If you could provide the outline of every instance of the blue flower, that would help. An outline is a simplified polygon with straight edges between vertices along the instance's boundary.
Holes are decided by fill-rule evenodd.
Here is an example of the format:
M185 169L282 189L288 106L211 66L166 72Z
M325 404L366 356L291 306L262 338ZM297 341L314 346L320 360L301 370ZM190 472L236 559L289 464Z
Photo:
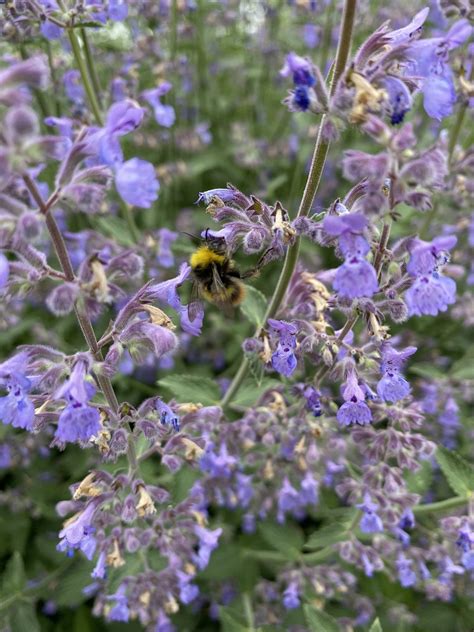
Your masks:
M360 213L346 213L341 215L326 215L323 224L324 231L331 236L338 237L338 244L345 261L338 269L334 278L333 286L340 296L351 299L362 297L371 297L378 289L377 275L374 268L365 258L370 250L370 246L362 233L367 225L367 219Z
M115 184L119 194L127 204L141 208L150 208L154 201L158 200L158 191L160 187L153 165L149 162L138 158L132 158L119 166L116 172Z
M279 73L283 77L292 77L293 81L296 86L305 86L310 87L316 84L316 79L314 69L312 63L307 59L303 58L292 52L287 55L285 64Z
M97 502L90 502L83 511L77 514L71 519L67 521L59 534L60 541L57 548L61 551L69 552L78 549L85 545L88 546L91 535L94 531L92 524L92 519L97 507Z
M416 584L417 580L416 574L411 568L413 561L408 559L402 554L400 554L397 559L396 564L397 569L400 583L403 587L410 587Z
M160 84L157 88L149 90L143 91L143 97L153 108L156 122L163 127L170 127L174 124L176 117L175 111L172 106L163 104L161 101L161 97L165 95L172 87L170 83L165 81Z
M291 346L284 346L280 343L278 343L277 347L271 358L272 366L277 372L286 377L290 377L296 369L297 363L297 359Z
M163 425L170 425L177 433L180 428L180 420L179 416L174 413L168 405L161 400L157 400L155 406L160 416L160 420Z
M296 582L291 582L284 591L283 596L283 604L286 610L294 609L299 607L301 603L299 597L299 590L298 586Z
M362 297L370 297L378 291L378 285L377 276L374 267L367 260L354 256L347 259L338 269L334 278L333 287L340 296L351 299Z
M390 110L389 114L392 125L396 125L402 123L406 113L412 108L412 96L406 84L399 78L391 76L387 76L383 81L383 84L387 93Z
M203 471L209 473L212 477L228 479L230 478L237 464L237 459L234 457L228 454L227 446L223 443L221 444L219 452L214 451L214 445L211 443L206 447L205 451L200 460L200 466Z
M34 406L26 394L32 389L32 383L24 373L26 369L27 357L25 353L20 353L0 365L0 386L4 386L7 391L7 395L0 398L0 419L3 424L32 431L35 415Z
M382 532L384 529L382 520L377 514L378 504L371 501L370 493L365 493L363 503L357 504L356 507L362 510L365 513L360 522L360 528L363 533L373 533Z
M456 100L456 95L453 74L448 64L449 60L449 51L461 46L470 36L472 32L472 28L467 20L459 20L451 28L445 37L432 38L416 41L408 48L407 55L412 59L415 74L424 78L422 89L424 100L424 107L428 115L439 120L451 114Z
M126 0L108 0L108 15L109 19L116 21L122 21L126 19L128 15L128 5Z
M100 415L98 409L87 404L96 392L93 385L85 380L87 372L87 364L81 360L75 363L70 377L62 387L55 393L55 399L64 399L68 403L59 416L58 424L55 435L56 439L61 442L86 442L99 433L102 427L100 421Z
M106 618L111 621L117 621L128 622L130 615L128 604L128 600L126 596L126 588L122 583L118 589L116 593L107 597L108 601L109 600L115 601L115 603L108 613Z
M406 292L405 297L410 315L429 315L436 316L439 312L443 312L447 310L449 305L455 303L456 289L456 284L451 278L435 273L417 277L414 283Z
M208 566L211 554L217 546L219 539L222 533L222 529L220 528L213 530L209 530L197 525L194 530L199 539L199 546L196 558L196 562L199 569L202 570Z
M180 592L179 596L182 603L187 605L196 599L199 594L199 589L196 585L191 583L193 578L194 577L182 571L177 571L178 585Z
M345 402L339 409L337 413L337 420L341 426L349 426L353 424L365 425L371 422L372 418L371 412L365 401L365 394L361 387L359 386L357 376L354 370L350 370L343 391L343 397Z

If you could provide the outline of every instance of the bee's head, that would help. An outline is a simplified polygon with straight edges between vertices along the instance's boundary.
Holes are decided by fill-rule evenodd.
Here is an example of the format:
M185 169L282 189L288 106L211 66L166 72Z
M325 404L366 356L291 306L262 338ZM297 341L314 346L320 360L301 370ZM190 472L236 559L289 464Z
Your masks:
M207 246L213 251L219 254L223 255L227 254L228 248L225 238L220 236L212 235L210 230L207 228L203 235L203 239Z

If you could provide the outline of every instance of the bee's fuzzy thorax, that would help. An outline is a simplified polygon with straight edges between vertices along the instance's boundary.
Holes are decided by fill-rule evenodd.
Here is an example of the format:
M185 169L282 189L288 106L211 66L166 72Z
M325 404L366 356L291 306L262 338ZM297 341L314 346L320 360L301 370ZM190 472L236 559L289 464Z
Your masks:
M218 263L222 264L225 260L225 256L218 253L212 250L208 246L204 245L198 248L190 257L190 264L193 269L197 267L204 267L208 266L212 263Z

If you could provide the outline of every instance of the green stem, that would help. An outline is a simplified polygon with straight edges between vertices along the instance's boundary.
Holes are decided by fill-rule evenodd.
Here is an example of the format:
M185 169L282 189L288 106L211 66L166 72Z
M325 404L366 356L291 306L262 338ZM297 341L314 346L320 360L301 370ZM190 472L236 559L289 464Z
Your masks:
M101 88L98 76L96 70L96 65L93 60L90 46L86 31L86 29L82 28L80 30L85 56L85 58L89 74L92 81L93 86L95 93L96 98L99 105L101 104Z
M135 218L134 217L132 208L128 204L122 203L123 214L133 239L137 244L140 239L140 232L135 222Z
M456 497L453 497L445 500L427 504L419 505L413 508L413 512L417 515L428 513L434 513L444 511L467 504L469 500L467 496L460 496Z
M249 632L254 632L255 628L255 622L253 610L251 601L250 597L248 593L244 593L242 596L242 600L246 619Z
M310 168L305 187L298 211L297 217L308 215L312 207L320 182L329 148L329 141L324 138L324 129L327 118L325 113L321 119ZM357 0L345 0L338 46L330 88L330 96L333 96L338 81L345 69L351 48L352 34ZM255 337L259 336L268 319L275 315L284 297L297 263L300 245L300 241L298 237L292 246L288 249L276 288L265 314L262 326L256 330ZM238 370L221 403L223 408L229 405L239 389L246 374L248 366L248 360L244 357Z
M75 31L74 29L70 28L67 30L74 57L79 70L84 88L86 92L95 121L98 125L102 126L102 117L97 96L93 84L89 75L86 63L82 54L81 47Z

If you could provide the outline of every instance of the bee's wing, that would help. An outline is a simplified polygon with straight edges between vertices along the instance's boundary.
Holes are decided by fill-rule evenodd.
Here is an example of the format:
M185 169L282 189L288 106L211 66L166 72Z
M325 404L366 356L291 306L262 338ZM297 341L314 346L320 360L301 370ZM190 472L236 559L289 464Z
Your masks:
M226 288L218 271L215 265L213 263L212 267L213 281L212 286L213 284L213 292L219 295L223 295L225 298L226 292Z
M202 302L200 299L200 290L199 285L194 281L191 288L191 293L190 300L188 304L188 314L190 322L193 322L197 316L202 310Z

